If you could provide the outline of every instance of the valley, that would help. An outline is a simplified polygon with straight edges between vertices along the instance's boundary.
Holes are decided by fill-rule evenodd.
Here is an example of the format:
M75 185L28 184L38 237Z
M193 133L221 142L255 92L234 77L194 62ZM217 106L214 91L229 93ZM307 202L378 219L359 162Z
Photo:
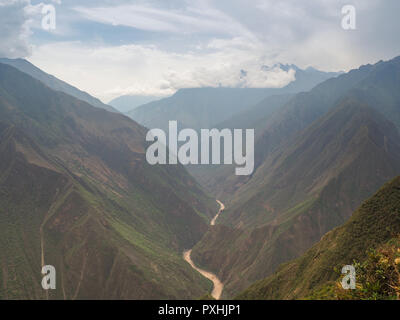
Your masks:
M0 60L0 255L0 299L107 299L194 300L206 297L216 299L298 299L321 296L338 277L332 270L339 267L332 257L343 263L350 259L366 260L365 251L373 247L381 250L398 235L398 177L400 173L400 57L337 74L298 69L298 80L283 88L208 88L182 89L172 96L139 106L124 114L22 60ZM175 131L191 128L194 137L203 129L254 130L254 170L248 175L237 175L235 165L194 165L149 161L145 151L153 147L146 138L152 128L166 129L173 120ZM43 291L40 285L40 269L48 263L57 269L57 290ZM164 145L164 151L153 153L167 157L171 149ZM306 265L312 272L312 278L303 273ZM179 140L176 134L172 138L177 148ZM240 150L247 150L245 138ZM226 144L218 145L222 155ZM364 239L361 244L354 235ZM354 241L358 247L349 249Z
M309 1L237 0L89 0L0 0L0 300L2 308L10 302L10 313L26 309L31 314L36 304L43 315L42 303L30 303L30 308L16 308L15 300L43 301L49 314L51 305L74 315L83 313L72 308L76 305L113 317L124 311L133 318L150 319L210 318L259 319L276 312L282 316L304 308L306 315L343 317L344 309L335 305L319 314L309 303L267 301L271 300L331 300L400 300L400 0ZM362 304L362 310L349 306L356 318L363 311L389 312L388 308Z
M269 276L282 264L298 257L320 240L326 233L346 222L361 203L376 192L383 184L400 174L400 162L399 127L395 120L400 110L399 87L400 59L396 58L390 61L364 66L338 77L327 80L306 93L299 93L272 112L262 128L256 131L256 171L248 180L235 176L229 168L217 167L210 169L209 174L215 177L207 181L203 171L202 183L213 190L228 207L215 229L209 231L193 249L191 258L204 268L215 273L225 283L223 297L228 298L236 295L258 280Z
M192 246L199 241L218 207L182 166L150 166L145 159L145 129L125 116L94 107L83 101L50 88L39 81L8 65L0 64L0 231L0 275L3 280L0 289L0 299L53 299L176 299L185 297L194 299L203 295L211 284L182 260L181 255L184 248ZM40 272L43 264L54 266L57 271L57 289L49 291L42 290Z
M222 283L215 274L208 272L197 267L194 263L191 258L192 249L190 250L184 251L183 256L184 260L189 263L192 268L197 271L206 278L212 281L213 283L213 289L211 295L214 299L219 300L221 296L223 289L223 285ZM220 206L218 212L215 217L211 220L210 226L214 226L219 216L225 208L224 204L218 200L217 201L217 202Z

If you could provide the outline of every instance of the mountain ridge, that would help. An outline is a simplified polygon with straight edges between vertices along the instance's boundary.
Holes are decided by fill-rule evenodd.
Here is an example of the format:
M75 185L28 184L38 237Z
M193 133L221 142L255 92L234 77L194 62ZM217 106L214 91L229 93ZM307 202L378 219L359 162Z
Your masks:
M111 106L103 103L98 99L92 96L85 92L80 90L57 78L51 75L46 73L32 64L28 61L24 59L14 59L0 58L0 63L6 64L11 66L25 73L42 82L52 89L56 91L60 91L75 97L76 98L84 101L94 106L108 111L118 113L118 111Z
M309 90L317 84L324 80L338 75L338 73L313 72L311 73L297 68L297 74L299 79L282 88L232 88L222 87L218 88L210 87L180 89L173 96L141 106L127 113L131 118L148 128L160 128L164 130L168 129L168 120L177 120L184 127L191 128L197 130L210 128L226 120L230 117L260 102L265 98L272 95L300 92Z
M194 262L217 273L224 283L227 297L234 295L246 286L260 278L261 273L267 276L280 264L298 256L320 239L322 235L346 221L361 202L373 194L384 182L400 173L400 150L398 129L379 108L381 104L366 106L367 96L380 96L371 90L345 88L348 81L358 83L366 78L373 68L377 68L382 72L382 65L361 67L361 72L354 71L344 76L346 81L335 86L346 95L339 97L328 97L332 101L336 101L334 107L321 106L322 110L326 110L325 115L320 111L321 117L312 114L311 123L301 123L302 119L307 119L305 108L311 109L318 108L318 104L313 105L307 104L309 93L299 94L288 103L288 110L284 110L289 122L300 120L298 132L269 154L265 161L245 184L238 186L237 192L231 194L233 201L228 202L227 210L218 223L228 231L220 232L229 238L228 242L223 241L217 232L209 231L192 252ZM340 78L329 80L312 90L312 96L318 91L332 86L331 82L338 82ZM271 120L281 116L282 106ZM374 91L379 92L379 85Z
M386 183L386 184L369 199L364 202L355 212L350 220L343 225L329 232L316 244L302 256L281 266L276 273L267 278L256 283L237 296L237 299L304 299L321 289L332 281L337 281L339 277L335 269L340 270L345 265L353 264L355 260L362 261L367 258L367 250L375 249L400 233L400 176Z
M149 166L145 159L145 129L124 115L110 112L92 106L81 100L51 89L38 80L8 65L0 64L0 231L0 275L3 280L0 290L0 297L10 299L46 299L46 293L41 287L41 267L43 263L55 266L57 271L57 289L49 292L50 299L169 299L201 297L211 288L211 284L191 269L181 258L182 251L196 243L206 231L216 208L215 200L206 195L182 166Z

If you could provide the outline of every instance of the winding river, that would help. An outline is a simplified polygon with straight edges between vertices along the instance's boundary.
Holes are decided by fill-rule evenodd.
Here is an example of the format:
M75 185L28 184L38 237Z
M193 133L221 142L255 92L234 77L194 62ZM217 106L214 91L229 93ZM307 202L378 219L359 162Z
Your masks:
M223 289L223 284L218 278L216 275L210 272L201 269L196 266L192 260L191 257L192 250L188 250L183 253L183 257L185 261L189 263L191 267L205 277L213 282L213 290L211 294L214 299L219 300L221 296ZM218 212L209 225L214 226L216 222L216 221L221 213L225 208L224 204L218 200L216 200L217 202L220 206L220 208Z

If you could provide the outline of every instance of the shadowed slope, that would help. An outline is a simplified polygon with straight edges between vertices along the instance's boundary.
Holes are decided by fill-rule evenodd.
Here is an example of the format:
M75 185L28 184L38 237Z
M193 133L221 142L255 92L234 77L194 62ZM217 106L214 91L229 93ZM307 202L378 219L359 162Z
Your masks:
M400 177L384 185L373 197L363 203L346 224L328 233L315 245L301 257L280 267L278 271L267 279L257 282L237 297L239 299L295 299L304 298L321 288L330 281L338 280L338 274L335 270L340 270L345 265L352 264L354 260L362 261L367 258L367 250L378 247L400 233Z
M38 81L11 67L0 64L0 203L1 254L0 265L0 277L4 280L0 288L0 298L47 298L40 285L42 255L45 264L55 265L57 272L57 290L49 292L50 298L65 299L117 299L196 298L203 295L211 285L189 267L181 258L182 250L189 248L201 238L217 206L213 199L208 198L197 184L181 166L149 166L145 159L145 130L127 117L95 108L82 101L48 88Z

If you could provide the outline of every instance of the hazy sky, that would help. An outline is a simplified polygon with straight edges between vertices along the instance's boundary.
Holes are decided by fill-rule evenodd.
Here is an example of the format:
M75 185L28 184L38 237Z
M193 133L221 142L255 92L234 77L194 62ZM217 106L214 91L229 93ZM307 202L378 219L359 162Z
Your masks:
M287 72L271 66L277 63L292 63L304 68L310 66L329 71L349 70L362 64L390 59L400 54L400 0L283 0L278 1L266 0L95 0L0 0L0 56L13 58L24 57L42 69L106 101L114 97L126 94L155 95L159 96L171 94L180 88L189 87L213 86L270 87L282 86L293 80L295 75L291 70ZM345 30L341 28L342 8L346 4L354 5L357 11L357 30ZM50 32L41 27L43 5L53 4L56 10L56 29Z

